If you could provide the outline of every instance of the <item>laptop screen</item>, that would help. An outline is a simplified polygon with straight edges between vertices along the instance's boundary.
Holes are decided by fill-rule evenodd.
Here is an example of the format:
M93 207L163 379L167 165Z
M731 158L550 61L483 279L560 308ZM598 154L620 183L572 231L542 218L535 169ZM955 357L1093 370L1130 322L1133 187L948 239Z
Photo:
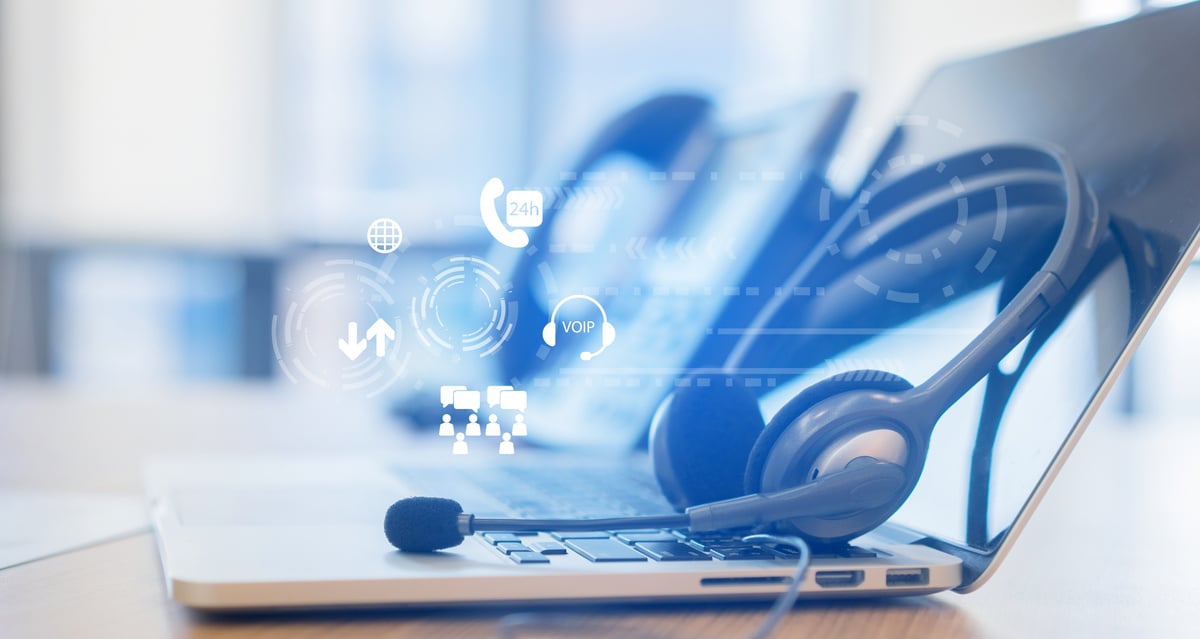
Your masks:
M1002 372L1020 374L1010 395L1001 382L985 380L952 407L934 429L929 458L915 492L892 521L937 539L989 554L999 546L1131 340L1170 278L1186 258L1200 221L1200 83L1195 82L1195 61L1200 59L1200 6L1194 5L1144 15L1135 19L949 65L936 72L920 92L875 165L876 175L892 176L934 159L988 144L1017 141L1052 143L1065 149L1112 218L1113 247L1090 278L1085 290L1053 330L1036 333L1000 366ZM1013 273L1014 282L993 284L839 353L767 397L769 415L801 387L840 369L882 368L920 384L968 342L995 314L1005 286L1023 282L1021 273ZM1025 238L1012 236L1003 246L1017 255L1013 269L1027 268ZM1119 385L1108 402L1126 402ZM1033 357L1022 363L1023 350L1033 348Z

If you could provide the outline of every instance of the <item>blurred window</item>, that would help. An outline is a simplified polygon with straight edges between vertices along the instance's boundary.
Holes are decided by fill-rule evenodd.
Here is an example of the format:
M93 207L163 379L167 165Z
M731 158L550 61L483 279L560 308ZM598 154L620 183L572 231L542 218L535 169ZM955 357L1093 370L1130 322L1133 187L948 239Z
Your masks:
M442 0L340 0L157 2L153 0L5 0L0 9L0 238L36 259L36 268L14 268L7 288L24 296L0 308L36 309L48 316L18 324L33 336L1 331L14 343L30 342L38 371L91 380L119 370L129 382L269 374L269 324L278 272L299 272L326 254L323 246L360 248L369 222L380 216L394 217L421 249L477 251L485 235L460 232L477 223L478 188L493 175L516 187L537 168L561 169L612 114L655 93L682 89L713 95L724 117L762 110L828 87L852 85L866 90L844 157L864 165L917 84L940 61L1122 17L1140 8L1137 0L1015 0L963 3L928 0L756 0L696 3L683 0Z

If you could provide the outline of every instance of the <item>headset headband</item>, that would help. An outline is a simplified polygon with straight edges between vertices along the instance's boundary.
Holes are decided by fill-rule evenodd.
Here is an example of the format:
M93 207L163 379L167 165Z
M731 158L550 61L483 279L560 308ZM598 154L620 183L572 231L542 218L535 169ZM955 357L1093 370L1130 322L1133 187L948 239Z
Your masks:
M564 298L557 303L550 314L550 322L557 322L557 314L562 306L567 302L576 299L583 299L589 301L600 311L603 323L608 323L606 312L602 305L595 299L587 295L579 294L573 294Z
M932 424L940 414L989 372L1009 351L1022 341L1045 314L1062 299L1079 278L1099 244L1106 226L1106 217L1065 152L1053 146L1012 144L983 148L956 155L886 183L872 190L865 188L858 202L836 221L820 245L832 245L844 239L847 249L864 245L861 237L844 238L862 216L875 217L874 228L887 231L906 224L920 223L923 212L974 196L995 193L998 227L1004 223L1010 205L1016 208L1051 205L1064 209L1064 218L1055 245L1039 270L975 339L912 393L915 405L924 406ZM757 315L730 354L725 369L735 374L759 333L783 309L786 297L772 298ZM782 286L786 290L804 284L827 255L816 250L806 257ZM1058 186L1053 195L1031 202L1007 202L1007 191L1029 186ZM837 304L836 300L825 299L824 304Z

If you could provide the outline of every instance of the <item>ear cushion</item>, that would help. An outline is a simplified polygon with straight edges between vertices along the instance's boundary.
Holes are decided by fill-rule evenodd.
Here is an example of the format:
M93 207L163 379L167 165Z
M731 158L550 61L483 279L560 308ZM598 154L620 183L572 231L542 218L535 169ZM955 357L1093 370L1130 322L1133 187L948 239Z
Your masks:
M542 339L548 346L553 347L555 346L556 338L556 329L555 324L552 320L544 326L542 332Z
M694 386L675 389L663 402L653 418L650 435L650 450L654 473L664 495L676 509L681 510L691 506L741 496L744 468L751 449L763 430L764 422L758 407L757 399L739 380L718 376L706 387ZM732 380L732 385L726 385L726 380Z
M615 326L608 322L604 322L602 326L602 345L605 347L609 346L615 342L616 336Z
M745 494L761 492L763 466L779 436L800 416L818 403L835 395L855 390L876 390L888 392L899 392L913 388L907 380L890 373L872 370L858 370L839 374L807 387L785 404L766 427L752 447L745 466L744 481Z

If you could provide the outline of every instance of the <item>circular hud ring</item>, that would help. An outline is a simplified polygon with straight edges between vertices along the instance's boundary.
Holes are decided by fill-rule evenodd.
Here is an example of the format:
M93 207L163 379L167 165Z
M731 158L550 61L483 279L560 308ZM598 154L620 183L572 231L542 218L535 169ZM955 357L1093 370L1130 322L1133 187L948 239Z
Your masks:
M275 357L284 375L294 384L304 383L334 390L361 393L369 397L381 393L402 376L410 355L401 348L403 307L393 295L395 281L385 270L358 260L340 259L323 262L321 273L299 288L285 287L280 308L285 310L272 317L272 345ZM382 323L376 332L385 332L383 324L395 332L369 339L366 335L376 323ZM382 355L377 354L375 340L383 340ZM352 329L355 334L354 339L348 334Z
M517 317L517 303L513 298L511 284L502 281L498 269L478 257L454 256L440 260L433 265L433 275L422 279L425 288L422 294L413 299L410 317L420 341L433 352L450 354L456 357L472 357L485 358L496 353L511 337Z
M960 260L969 257L961 254L964 250L978 253L969 256L975 270L982 274L991 264L997 253L996 246L1004 241L1008 215L1004 187L998 187L995 192L996 205L984 211L973 211L959 176L948 170L943 162L933 167L956 196L951 204L946 205L942 221L928 226L942 229L939 236L928 242L909 244L902 242L903 234L890 232L886 224L880 225L873 204L877 187L927 165L928 159L920 154L897 154L880 161L870 174L871 182L861 190L853 204L856 232L851 236L870 245L872 253L880 253L898 269L908 268L926 271L953 255ZM920 291L893 286L881 281L875 281L869 274L859 273L854 282L856 286L872 295L900 304L919 304L923 302ZM898 130L924 129L955 142L962 136L963 130L952 122L921 115L910 115L897 121ZM969 223L989 223L991 242L982 248L960 242ZM952 280L953 271L934 270L947 273L947 278L935 288L941 299L953 297L958 291ZM850 248L835 241L824 248L831 256ZM979 159L981 167L989 164L991 159L984 153ZM928 133L911 133L910 136L924 136ZM827 213L823 212L822 219L827 219ZM980 219L984 213L988 219Z

